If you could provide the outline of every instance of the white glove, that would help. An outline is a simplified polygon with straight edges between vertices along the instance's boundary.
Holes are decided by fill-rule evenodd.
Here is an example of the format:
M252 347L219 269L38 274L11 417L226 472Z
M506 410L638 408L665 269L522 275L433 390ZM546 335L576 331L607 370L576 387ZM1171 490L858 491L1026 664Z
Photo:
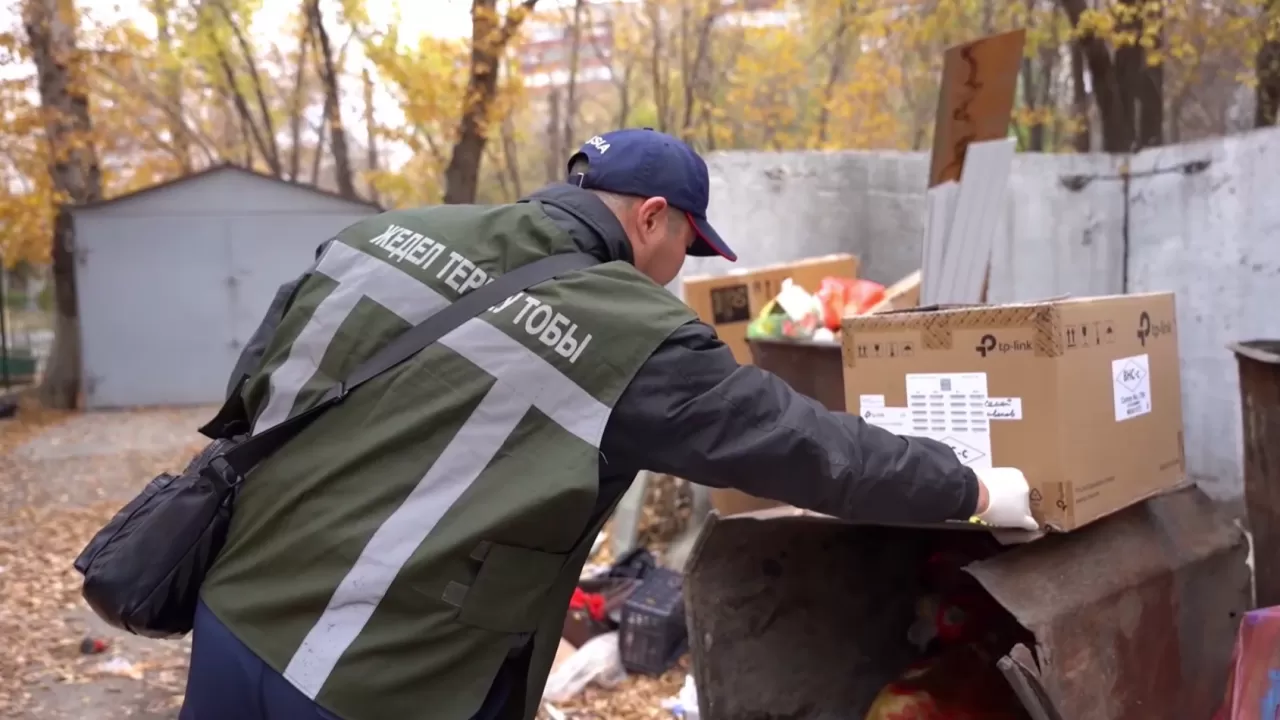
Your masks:
M997 527L1018 528L1028 530L1038 530L1039 526L1032 516L1030 508L1029 486L1022 472L1015 468L991 468L974 470L983 487L987 489L988 505L985 511L977 515L978 519Z

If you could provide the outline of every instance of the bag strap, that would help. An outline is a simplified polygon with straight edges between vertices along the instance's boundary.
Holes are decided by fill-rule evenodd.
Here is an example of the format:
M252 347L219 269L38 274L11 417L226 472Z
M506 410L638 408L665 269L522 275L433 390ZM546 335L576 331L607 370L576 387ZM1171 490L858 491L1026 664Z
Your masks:
M297 435L327 409L342 402L346 396L360 386L415 355L467 321L512 296L542 282L570 272L590 267L599 263L596 258L581 252L555 254L513 269L487 284L466 294L393 340L361 364L342 381L327 390L315 405L246 440L209 464L213 466L225 464L230 466L216 468L224 477L242 476ZM225 475L227 468L235 472L232 476Z

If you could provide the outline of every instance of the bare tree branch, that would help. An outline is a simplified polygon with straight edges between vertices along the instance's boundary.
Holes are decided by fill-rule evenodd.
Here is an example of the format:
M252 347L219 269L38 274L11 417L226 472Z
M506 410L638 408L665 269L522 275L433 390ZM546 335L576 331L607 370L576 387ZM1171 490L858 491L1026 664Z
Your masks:
M254 49L227 7L223 0L214 0L214 3L231 29L241 50L248 68L249 77L255 93L260 114L263 131L259 140L259 146L273 175L277 177L283 176L278 145L273 121L256 61Z

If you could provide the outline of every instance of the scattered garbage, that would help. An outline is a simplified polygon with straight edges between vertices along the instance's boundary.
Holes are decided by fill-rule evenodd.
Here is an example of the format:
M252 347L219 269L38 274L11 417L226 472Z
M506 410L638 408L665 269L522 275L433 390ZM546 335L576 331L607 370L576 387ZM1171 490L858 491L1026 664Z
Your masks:
M643 548L637 548L625 554L609 567L599 568L593 573L583 575L571 599L561 636L575 647L579 647L592 638L618 629L621 622L622 609L627 599L641 584L642 580L657 564L652 554Z
M895 680L884 687L876 697L864 720L927 720L931 718L983 718L987 720L1022 720L1027 715L996 665L998 659L1020 640L1021 627L961 568L988 555L988 552L936 551L926 562L921 576L926 593L917 598L916 620L908 630L908 640L921 655Z
M143 679L144 674L143 669L134 663L120 656L115 656L98 664L93 671L99 674L138 680Z
M786 338L819 342L836 342L842 319L845 314L864 314L885 300L885 286L863 279L829 276L822 279L819 290L812 294L788 278L782 282L780 292L766 303L747 327L746 337L750 339L769 339Z
M106 639L89 636L85 636L80 643L80 653L87 655L94 655L103 653L110 647L110 643Z
M624 667L630 672L653 675L660 675L673 666L688 649L683 593L683 579L681 574L666 568L655 568L647 574L640 586L628 597L622 610L621 623L621 657Z
M561 663L549 677L544 690L543 699L554 703L570 701L588 685L593 683L604 688L616 687L628 677L621 661L617 632L609 632L590 639L573 654Z
M782 288L776 297L766 303L757 316L747 327L746 336L750 339L786 337L796 339L810 339L815 331L824 326L823 321L824 310L821 301L788 278L782 282Z
M838 277L827 277L822 280L816 296L822 306L825 327L833 332L840 329L842 317L847 314L864 314L884 300L886 295L886 289L883 285L867 279Z
M1271 720L1280 716L1280 607L1269 607L1246 612L1241 619L1223 705L1212 720Z
M684 682L678 694L663 701L662 705L663 709L670 711L674 717L680 720L700 720L696 689L693 675L689 674L685 676Z

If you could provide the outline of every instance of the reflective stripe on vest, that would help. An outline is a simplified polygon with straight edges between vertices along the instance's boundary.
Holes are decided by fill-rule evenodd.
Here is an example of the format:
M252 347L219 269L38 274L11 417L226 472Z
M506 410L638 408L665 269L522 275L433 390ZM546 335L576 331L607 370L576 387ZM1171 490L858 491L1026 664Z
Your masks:
M534 408L596 449L611 411L547 361L481 318L473 318L438 341L496 379L494 384L402 504L379 526L331 597L326 608L293 655L283 674L302 692L314 700L345 651L355 641L405 564L442 518L485 469L524 416ZM253 428L259 433L289 416L305 383L313 377L337 331L361 298L367 297L414 325L446 306L448 301L428 286L394 266L337 241L328 247L316 270L338 285L316 308L281 363L269 377L269 397Z

